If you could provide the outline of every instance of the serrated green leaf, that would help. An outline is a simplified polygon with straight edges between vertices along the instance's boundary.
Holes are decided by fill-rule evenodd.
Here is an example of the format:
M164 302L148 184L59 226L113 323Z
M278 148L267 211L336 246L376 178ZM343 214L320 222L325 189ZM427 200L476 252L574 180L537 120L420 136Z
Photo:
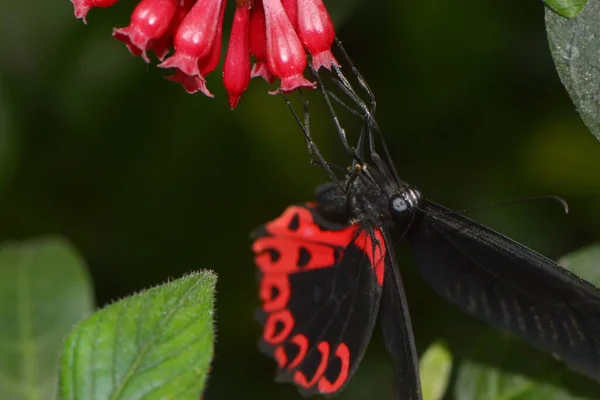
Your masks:
M589 246L579 249L562 257L559 261L560 265L592 283L597 286L600 286L600 244L594 244Z
M544 0L545 3L557 13L565 17L571 18L574 17L581 12L588 0Z
M594 136L600 140L600 1L593 1L588 3L580 14L571 19L564 18L550 10L546 10L546 25L550 47L555 64L561 80L578 110L583 120Z
M443 398L447 388L452 368L452 356L446 345L441 342L435 342L427 349L420 359L420 372L423 395L423 400L440 400Z
M150 289L119 301L99 311L79 325L68 337L62 361L61 379L63 400L93 400L156 399L197 400L203 389L208 374L213 352L213 300L216 278L215 273L203 271Z
M33 400L55 399L57 390L57 368L60 352L65 338L74 325L93 311L92 291L83 261L72 246L61 238L47 238L15 243L8 243L0 246L0 399L18 400L22 399Z

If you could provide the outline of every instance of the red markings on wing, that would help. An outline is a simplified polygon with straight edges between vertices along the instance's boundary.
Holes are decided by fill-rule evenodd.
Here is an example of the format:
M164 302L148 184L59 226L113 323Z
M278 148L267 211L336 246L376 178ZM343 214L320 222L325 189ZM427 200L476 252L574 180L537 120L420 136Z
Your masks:
M263 237L255 241L253 250L259 254L255 258L255 262L263 274L287 274L306 271L314 269L330 267L336 263L335 254L336 256L335 248L328 245L320 244L281 237ZM308 253L311 256L307 263L301 266L297 263L300 258L303 251ZM276 256L271 252L276 250Z
M331 343L324 341L313 343L302 333L292 334L296 321L287 307L293 295L294 288L290 286L289 276L296 273L309 272L316 269L334 267L339 264L345 248L352 245L364 252L368 259L379 286L383 284L386 249L383 235L379 229L368 231L355 224L339 229L327 229L319 225L314 218L314 204L308 203L303 206L289 206L281 216L265 225L266 235L257 238L251 246L256 255L255 261L261 273L259 290L263 311L268 314L265 322L263 336L264 342L275 347L272 354L281 370L289 371L294 382L305 389L315 389L324 394L331 394L339 390L346 382L349 376L351 355L348 346L344 343ZM300 369L303 361L311 350L320 356L319 363L312 377L307 377ZM340 370L336 378L329 381L325 374L331 378L328 368L336 358L340 360ZM333 355L331 346L337 346ZM286 350L297 350L289 354Z
M279 368L283 368L287 363L288 358L286 353L285 352L285 351L281 345L280 345L275 348L274 354L274 358L278 364Z
M306 355L309 345L308 340L306 336L301 334L298 334L291 338L290 342L297 345L299 349L298 353L294 359L287 367L288 369L292 369L299 365L299 363L303 360Z
M269 314L265 323L263 338L267 343L275 345L281 343L288 337L292 330L294 325L294 318L289 310L282 310ZM281 330L279 327L280 323L282 325Z
M379 229L372 230L374 238L367 231L363 230L354 242L358 247L366 253L368 257L373 270L374 270L378 284L381 286L383 285L385 258L386 249L383 235Z
M300 386L308 389L315 385L319 379L325 372L329 359L330 350L330 346L328 342L322 341L317 345L317 349L321 356L319 364L315 373L309 382L304 374L300 371L295 371L294 376L294 382Z
M290 298L291 293L289 281L286 275L280 275L268 274L270 275L265 275L261 278L259 291L261 300L263 301L263 310L266 312L272 312L285 308Z
M325 376L321 377L318 383L318 388L320 392L324 394L328 394L333 393L340 389L348 378L349 371L350 365L350 353L348 348L345 343L340 343L336 349L335 356L339 358L341 363L340 371L338 377L332 382L328 381Z
M279 237L292 238L296 240L305 240L309 242L327 244L331 246L345 247L352 239L357 228L356 224L339 230L322 229L314 220L313 213L314 206L307 205L308 208L300 206L290 206L283 212L281 216L266 224L265 228L269 234L275 237Z

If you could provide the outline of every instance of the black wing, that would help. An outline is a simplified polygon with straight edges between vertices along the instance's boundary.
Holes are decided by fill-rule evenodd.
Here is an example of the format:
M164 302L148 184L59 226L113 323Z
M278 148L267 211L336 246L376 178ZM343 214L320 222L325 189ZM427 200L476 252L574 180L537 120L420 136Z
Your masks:
M333 395L342 389L357 369L368 345L377 316L380 303L384 273L385 242L379 230L370 233L355 224L343 227L327 225L311 205L291 206L280 217L266 225L253 244L260 273L260 288L263 304L258 313L259 320L265 327L260 345L261 350L275 359L279 367L278 380L294 382L304 395L319 394Z
M381 322L385 345L394 360L395 373L394 398L401 400L422 400L418 359L408 307L401 277L396 264L394 250L389 246L387 252L381 309ZM387 243L392 243L388 239Z
M562 268L555 262L514 241L455 212L434 203L423 201L416 221L409 233L417 266L424 279L442 296L468 313L479 318L496 327L514 333L537 348L551 352L563 359L570 368L596 380L600 380L600 292L591 284Z

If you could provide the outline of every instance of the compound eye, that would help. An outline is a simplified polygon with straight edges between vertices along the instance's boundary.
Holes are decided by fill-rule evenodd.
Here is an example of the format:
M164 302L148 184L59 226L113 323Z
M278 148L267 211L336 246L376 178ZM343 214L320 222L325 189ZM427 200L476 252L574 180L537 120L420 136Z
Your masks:
M405 199L399 196L395 197L392 201L392 207L393 211L397 213L401 213L407 210L409 208Z

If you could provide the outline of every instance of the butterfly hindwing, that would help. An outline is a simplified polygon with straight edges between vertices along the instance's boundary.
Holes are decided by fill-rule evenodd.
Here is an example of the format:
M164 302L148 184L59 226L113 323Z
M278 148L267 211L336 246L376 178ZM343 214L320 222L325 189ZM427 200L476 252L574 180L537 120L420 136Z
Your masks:
M376 319L382 292L386 247L380 230L367 231L357 224L345 225L328 223L319 214L312 204L290 206L282 215L259 230L253 246L259 271L260 295L263 303L258 312L259 321L265 325L260 346L261 350L274 358L279 366L278 380L294 382L305 395L319 393L327 395L337 393L348 381L357 368L369 342Z
M587 282L564 269L551 260L502 235L472 221L462 215L431 202L424 201L421 206L421 221L417 222L410 234L415 260L421 275L439 294L465 311L499 328L512 332L540 349L550 351L562 358L573 369L595 379L600 379L600 338L597 333L600 328L600 306L597 289Z

